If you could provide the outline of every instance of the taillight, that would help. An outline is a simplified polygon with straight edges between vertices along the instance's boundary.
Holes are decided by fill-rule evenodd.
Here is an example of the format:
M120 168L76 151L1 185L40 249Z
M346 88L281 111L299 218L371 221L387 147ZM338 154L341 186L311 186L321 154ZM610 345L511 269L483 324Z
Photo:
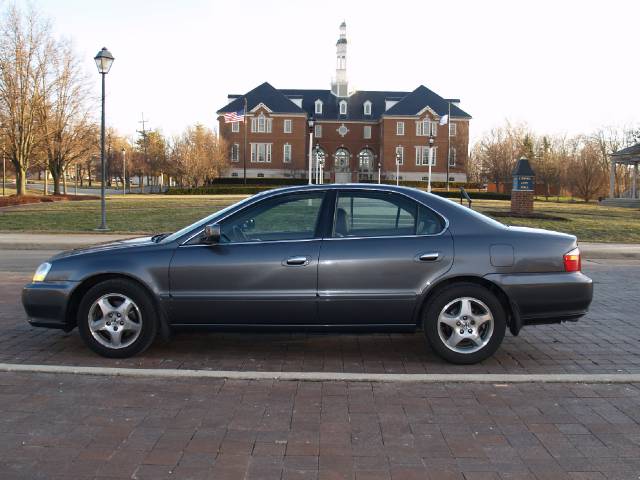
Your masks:
M581 270L581 259L580 252L579 248L575 248L569 252L564 255L564 267L566 272L577 272Z

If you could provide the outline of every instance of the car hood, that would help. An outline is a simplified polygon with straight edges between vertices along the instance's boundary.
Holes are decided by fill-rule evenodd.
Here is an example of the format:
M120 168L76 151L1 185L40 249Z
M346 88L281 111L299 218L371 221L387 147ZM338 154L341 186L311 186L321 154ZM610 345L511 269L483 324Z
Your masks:
M74 249L61 252L51 257L51 260L59 259L73 256L90 254L94 253L119 250L136 247L156 245L156 243L151 240L152 236L144 236L146 237L141 237L122 240L98 244Z

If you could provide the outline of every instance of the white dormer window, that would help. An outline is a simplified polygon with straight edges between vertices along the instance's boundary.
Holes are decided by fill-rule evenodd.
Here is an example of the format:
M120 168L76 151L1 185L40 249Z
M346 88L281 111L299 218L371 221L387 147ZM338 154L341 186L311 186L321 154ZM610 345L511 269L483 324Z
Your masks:
M341 100L343 101L340 101L339 108L340 115L346 115L347 113L347 103L345 100Z
M323 103L321 100L317 99L315 102L315 114L322 114L323 108Z
M371 115L372 105L372 103L368 100L364 102L364 115Z

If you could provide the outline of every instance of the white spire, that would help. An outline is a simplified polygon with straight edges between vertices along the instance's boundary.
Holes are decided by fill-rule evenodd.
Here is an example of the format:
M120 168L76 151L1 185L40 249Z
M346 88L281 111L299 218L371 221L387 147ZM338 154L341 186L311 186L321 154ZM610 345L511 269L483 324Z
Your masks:
M343 21L340 27L340 33L339 38L336 44L336 76L334 82L332 82L332 92L339 97L344 97L348 96L348 89L346 57L347 50L346 27L346 22Z

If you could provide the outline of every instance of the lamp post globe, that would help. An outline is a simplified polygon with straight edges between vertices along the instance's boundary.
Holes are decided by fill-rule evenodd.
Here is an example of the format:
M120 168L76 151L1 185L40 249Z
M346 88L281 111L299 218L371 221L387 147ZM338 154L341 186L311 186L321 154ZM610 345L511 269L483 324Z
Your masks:
M95 230L102 231L107 231L108 229L106 222L106 210L105 187L106 180L105 161L105 75L109 72L114 60L113 56L106 47L103 47L94 58L98 71L101 76L102 90L101 107L101 225Z
M114 59L113 55L109 51L106 47L103 47L94 58L94 60L96 63L98 70L100 74L105 74L109 73L109 71L113 63Z

